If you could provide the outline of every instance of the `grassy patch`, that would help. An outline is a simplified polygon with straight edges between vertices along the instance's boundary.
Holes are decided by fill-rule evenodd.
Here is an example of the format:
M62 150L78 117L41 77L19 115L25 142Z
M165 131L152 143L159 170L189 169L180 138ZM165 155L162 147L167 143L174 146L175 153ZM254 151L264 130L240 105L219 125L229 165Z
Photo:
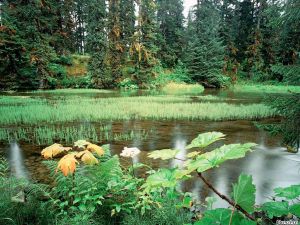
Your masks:
M39 93L60 94L89 94L106 93L110 93L114 92L112 90L96 89L73 89L69 88L71 89L64 89L46 90L40 90L29 92L30 93Z
M5 125L14 124L18 125L21 124L40 125L43 123L51 124L51 123L74 122L97 122L105 120L121 120L140 119L163 120L206 120L215 121L228 120L247 119L251 120L270 117L274 116L274 112L268 107L263 104L249 104L251 105L205 102L195 102L190 97L176 96L143 96L139 97L105 98L84 98L76 97L52 100L37 99L36 101L32 102L25 97L22 105L14 104L15 98L11 97L12 104L7 104L10 97L7 97L6 104L0 107L0 124Z
M238 84L231 88L233 91L240 92L251 92L274 93L290 93L288 92L300 93L300 86L293 86L275 85L270 85L256 84L250 85L252 84L248 84L242 85L244 84Z
M102 125L98 127L91 125L79 126L56 126L36 127L18 128L12 129L0 128L0 141L5 142L18 141L22 141L35 144L42 145L49 145L56 142L67 144L71 144L78 140L84 139L93 142L116 141L128 141L136 139L143 140L147 138L150 131L142 130L135 131L133 130L125 132L120 133L118 132L116 133L112 131L112 127L108 125Z
M204 87L198 84L193 84L177 83L171 82L167 84L162 88L162 91L168 94L183 94L181 95L190 94L199 94L203 92L204 91Z

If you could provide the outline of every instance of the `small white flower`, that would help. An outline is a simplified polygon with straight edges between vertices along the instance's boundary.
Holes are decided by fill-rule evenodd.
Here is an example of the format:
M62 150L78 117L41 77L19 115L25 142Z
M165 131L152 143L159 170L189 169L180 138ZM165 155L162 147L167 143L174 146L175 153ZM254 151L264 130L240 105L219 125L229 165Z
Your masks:
M124 148L121 154L120 155L124 157L131 158L135 157L137 155L141 152L138 148L134 147L130 148L124 147Z

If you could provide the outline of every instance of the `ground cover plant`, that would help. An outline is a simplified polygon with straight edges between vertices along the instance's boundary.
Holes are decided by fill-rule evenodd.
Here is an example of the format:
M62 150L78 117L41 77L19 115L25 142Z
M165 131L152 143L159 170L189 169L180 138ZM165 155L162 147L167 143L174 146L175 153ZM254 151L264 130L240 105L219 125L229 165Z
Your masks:
M204 151L205 148L216 142L225 138L224 134L217 132L210 132L200 134L186 146L187 155L178 157L179 150L173 149L167 149L151 151L148 155L149 158L168 160L174 159L183 161L183 167L163 168L154 170L147 165L133 163L134 159L141 151L136 148L125 148L120 156L110 154L109 145L99 146L83 140L78 140L70 147L65 147L59 144L54 144L46 148L41 152L55 182L51 189L39 187L28 192L29 187L35 184L21 183L17 179L14 187L6 185L12 178L8 178L6 161L1 160L1 192L0 197L7 200L0 202L0 207L6 211L0 213L0 220L13 224L30 224L30 220L40 224L97 224L109 223L114 224L153 224L153 220L158 224L192 224L196 225L209 224L274 224L277 219L286 220L299 218L299 207L300 185L295 185L283 188L275 188L275 197L259 206L255 204L255 195L256 189L251 175L241 174L238 180L233 186L233 192L231 196L225 196L214 187L205 176L205 172L213 168L219 167L223 162L243 157L249 152L254 150L255 144L251 143L224 145L210 151ZM228 203L229 208L211 208L215 198L206 198L207 202L200 206L202 210L194 210L196 202L192 193L180 191L177 187L181 181L189 179L194 176L198 176L199 180L217 195ZM145 167L148 175L144 178L138 176L136 172L140 167ZM123 168L120 163L121 158L132 161L131 167ZM20 192L29 197L27 201L12 201L12 199L22 199L17 193ZM38 210L39 214L34 214L30 210L33 206ZM18 218L14 217L15 210L18 210ZM50 210L52 215L46 214Z
M141 119L164 120L178 120L182 119L191 120L209 120L213 121L245 119L252 120L266 118L275 116L274 110L263 104L249 104L245 105L241 104L217 103L203 102L195 102L191 97L141 96L137 97L107 98L100 98L96 99L92 98L65 98L53 100L38 99L31 103L32 100L27 98L22 99L22 104L18 105L14 97L11 98L11 104L8 104L10 97L5 97L6 104L0 107L0 125L16 124L14 125L23 124L38 125L44 123L54 123L78 121L83 121L96 122L103 120L118 120Z
M286 85L277 84L273 85L267 84L259 84L255 83L251 84L245 84L239 83L241 84L237 84L232 87L231 90L238 92L248 92L261 93L259 92L266 93L279 93L277 94L284 93L300 93L300 86Z
M0 128L0 142L25 142L33 144L41 145L45 145L50 144L54 141L62 143L72 143L79 139L87 139L96 142L118 141L141 140L145 140L152 131L140 130L133 130L121 133L113 132L111 126L107 125L90 125L72 126L49 126L27 127L23 128L18 127L14 128Z

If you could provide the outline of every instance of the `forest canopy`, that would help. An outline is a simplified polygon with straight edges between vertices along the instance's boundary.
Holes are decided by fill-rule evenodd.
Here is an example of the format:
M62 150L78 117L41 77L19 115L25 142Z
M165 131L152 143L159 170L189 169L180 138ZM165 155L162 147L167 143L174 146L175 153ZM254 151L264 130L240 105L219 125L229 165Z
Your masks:
M300 5L298 0L226 0L222 1L206 0L198 0L196 5L191 8L186 19L183 14L183 0L27 0L3 0L1 4L0 51L0 89L27 89L73 87L75 83L79 87L110 88L125 86L144 88L151 88L161 85L161 72L176 71L176 79L183 82L199 83L207 87L222 87L241 79L256 81L273 81L299 85L300 13ZM73 77L68 68L77 63L74 58L86 64L86 69L80 70L83 76Z

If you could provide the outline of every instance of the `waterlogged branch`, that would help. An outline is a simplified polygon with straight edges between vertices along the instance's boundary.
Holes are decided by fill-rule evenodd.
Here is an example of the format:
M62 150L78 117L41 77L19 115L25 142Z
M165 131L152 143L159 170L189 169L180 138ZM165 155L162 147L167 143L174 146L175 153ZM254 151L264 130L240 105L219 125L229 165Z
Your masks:
M239 205L234 202L234 201L230 199L226 196L222 194L217 190L213 187L211 183L203 177L202 173L198 172L197 173L199 177L208 187L210 189L221 198L227 202L232 206L242 213L248 218L253 221L255 221L255 218L246 211Z

